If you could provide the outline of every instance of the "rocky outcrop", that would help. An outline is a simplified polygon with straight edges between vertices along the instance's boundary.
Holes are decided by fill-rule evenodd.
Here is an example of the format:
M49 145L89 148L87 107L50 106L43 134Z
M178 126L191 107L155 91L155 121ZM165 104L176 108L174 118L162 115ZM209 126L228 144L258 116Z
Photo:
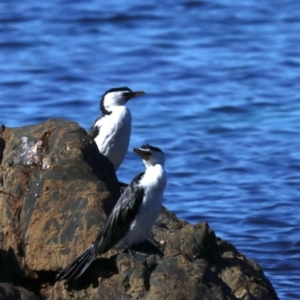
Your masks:
M68 285L63 282L55 282L55 275L61 268L66 266L94 240L119 196L120 188L111 162L99 153L95 144L78 124L63 120L50 120L41 124L15 128L0 127L0 295L0 299L22 299L180 299L262 299L267 300L278 299L272 286L257 263L248 259L240 253L230 244L217 238L206 222L193 225L179 219L173 214L163 208L152 232L152 238L163 250L165 256L150 255L144 264L137 263L126 253L120 253L112 250L96 259L79 281Z

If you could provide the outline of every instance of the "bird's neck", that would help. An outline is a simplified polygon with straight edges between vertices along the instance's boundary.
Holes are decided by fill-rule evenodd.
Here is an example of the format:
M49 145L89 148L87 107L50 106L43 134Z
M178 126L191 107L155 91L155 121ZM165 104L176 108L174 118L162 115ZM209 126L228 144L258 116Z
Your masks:
M163 166L159 164L148 166L147 167L145 173L141 181L141 185L145 187L150 187L155 189L159 189L163 190L165 188L167 180L166 175L166 173Z
M131 123L131 114L129 110L124 106L112 106L111 108L110 106L111 114L107 117L113 122L118 122L116 123L123 122L121 123L129 121L130 125Z
M100 105L100 109L103 115L109 115L112 113L109 108L108 110L104 105L103 101L101 101Z
M124 110L128 110L127 109L124 105L113 105L109 107L106 109L112 112Z

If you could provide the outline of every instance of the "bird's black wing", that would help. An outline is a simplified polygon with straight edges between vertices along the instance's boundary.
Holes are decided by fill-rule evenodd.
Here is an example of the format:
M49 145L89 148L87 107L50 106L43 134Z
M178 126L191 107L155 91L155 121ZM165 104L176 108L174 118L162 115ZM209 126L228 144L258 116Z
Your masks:
M117 244L125 235L129 229L138 211L139 207L143 200L144 194L144 189L138 185L139 182L143 176L144 172L136 176L125 190L119 199L110 215L108 220L103 231L99 235L94 243L99 253L104 253Z
M96 126L97 121L98 121L104 116L100 116L100 117L96 119L90 128L87 133L88 133L88 135L92 137L94 139L95 139L97 135L98 135L100 131L100 128L97 124Z
M56 280L60 280L67 279L67 281L71 281L76 280L81 276L90 265L96 257L97 255L94 244L90 246L79 256L64 269L57 274L56 276Z
M104 230L99 233L94 243L90 246L67 267L56 275L56 280L60 280L67 279L69 282L77 279L82 275L99 253L104 253L114 246L120 240L124 237L136 215L136 214L143 199L144 191L138 184L145 173L139 173L132 181L121 196L115 206L106 223Z

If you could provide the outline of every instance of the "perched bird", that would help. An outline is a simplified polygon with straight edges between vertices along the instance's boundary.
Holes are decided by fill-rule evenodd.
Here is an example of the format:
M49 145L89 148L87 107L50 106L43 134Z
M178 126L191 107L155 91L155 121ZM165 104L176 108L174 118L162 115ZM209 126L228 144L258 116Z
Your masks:
M147 236L156 220L160 211L163 198L163 192L165 188L167 180L166 173L164 169L165 157L163 153L159 148L147 144L141 146L139 149L133 148L133 151L141 157L146 167L145 172L138 174L127 187L117 202L108 219L104 228L98 235L94 243L90 246L66 268L57 274L56 279L59 280L66 279L69 281L73 281L79 278L89 266L98 254L102 254L113 248L118 250L123 249L134 250L134 246L147 239Z
M127 87L121 87L119 88L113 88L104 93L100 101L100 108L102 115L96 119L94 123L89 130L88 133L95 141L100 152L101 153L110 159L114 166L116 171L121 164L127 152L129 144L131 132L131 114L129 109L124 106L131 98L145 94L143 91L134 92Z

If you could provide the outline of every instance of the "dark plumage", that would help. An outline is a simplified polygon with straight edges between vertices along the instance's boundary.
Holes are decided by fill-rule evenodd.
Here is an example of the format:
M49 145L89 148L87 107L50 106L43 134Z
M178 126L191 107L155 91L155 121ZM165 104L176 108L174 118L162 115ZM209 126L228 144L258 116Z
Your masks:
M93 138L93 139L96 138L99 133L99 131L100 131L98 126L95 126L96 122L102 117L99 118L98 117L90 128L87 133L89 133L87 134Z
M143 199L144 193L142 188L138 187L138 183L144 175L144 172L137 175L126 189L119 199L108 219L104 229L98 235L94 243L90 246L66 268L57 274L56 280L61 280L66 279L69 281L75 280L80 277L98 255L106 252L116 245L126 234L132 222Z
M149 150L150 153L150 151L154 151L158 152L163 153L163 152L160 148L152 146L148 144L143 144L141 147L141 149L145 150Z
M114 247L118 249L127 248L131 254L134 250L134 246L147 239L148 234L158 216L163 198L163 193L167 180L164 168L165 159L164 155L160 149L149 145L145 145L139 149L134 148L133 151L141 157L146 167L145 172L138 174L132 181L118 200L107 221L104 228L98 235L94 243L90 246L66 268L57 274L56 279L58 280L67 279L68 281L78 279L89 266L98 254L102 254Z

